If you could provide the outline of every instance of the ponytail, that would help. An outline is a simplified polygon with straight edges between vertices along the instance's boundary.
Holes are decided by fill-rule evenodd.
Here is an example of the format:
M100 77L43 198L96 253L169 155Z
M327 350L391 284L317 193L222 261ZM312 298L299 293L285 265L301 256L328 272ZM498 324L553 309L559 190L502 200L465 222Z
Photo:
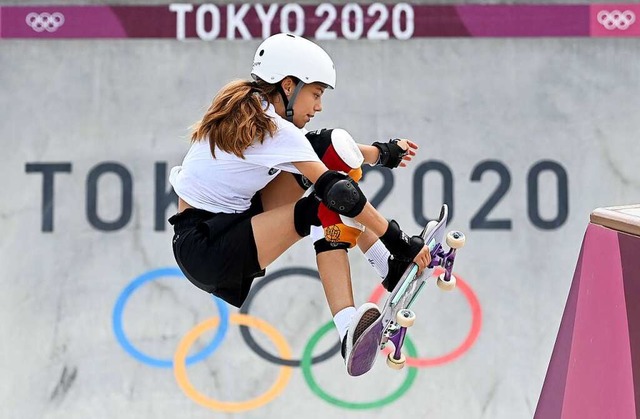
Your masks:
M201 121L194 125L191 137L191 143L208 139L212 155L215 159L215 147L225 152L234 154L241 158L245 158L243 153L256 139L262 143L267 135L274 136L276 129L276 124L271 117L266 114L262 102L267 99L267 103L277 90L277 85L272 85L260 80L252 82L241 80L235 80L224 86L216 96Z

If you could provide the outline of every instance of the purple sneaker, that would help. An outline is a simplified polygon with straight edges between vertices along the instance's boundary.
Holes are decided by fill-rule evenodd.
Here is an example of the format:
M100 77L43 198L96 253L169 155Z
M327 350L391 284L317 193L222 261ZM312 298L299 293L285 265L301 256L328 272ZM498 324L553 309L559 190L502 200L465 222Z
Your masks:
M369 333L372 328L381 323L376 321L380 318L381 312L376 304L368 302L359 307L351 322L350 326L342 343L342 355L347 366L347 370L349 374L354 376L364 374L372 367L377 355L380 336L375 333ZM358 350L354 352L354 347L357 343Z

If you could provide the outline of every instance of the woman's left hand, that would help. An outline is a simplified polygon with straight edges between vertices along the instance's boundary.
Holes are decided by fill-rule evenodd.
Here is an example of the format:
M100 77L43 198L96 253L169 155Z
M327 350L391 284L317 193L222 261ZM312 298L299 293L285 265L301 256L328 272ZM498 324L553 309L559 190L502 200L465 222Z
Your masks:
M396 144L402 148L405 152L404 156L402 157L402 161L400 162L399 167L406 167L408 162L410 162L415 155L418 148L417 144L407 139L398 139Z

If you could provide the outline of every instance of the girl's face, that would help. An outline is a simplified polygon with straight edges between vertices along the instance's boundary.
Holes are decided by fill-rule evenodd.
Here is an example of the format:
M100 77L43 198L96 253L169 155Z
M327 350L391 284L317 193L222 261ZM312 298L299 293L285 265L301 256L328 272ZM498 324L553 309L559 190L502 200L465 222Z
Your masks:
M310 84L305 84L296 97L293 108L294 113L293 120L294 125L302 129L314 116L316 112L322 112L322 96L325 90L324 84L318 83L312 83ZM293 88L289 89L292 93Z

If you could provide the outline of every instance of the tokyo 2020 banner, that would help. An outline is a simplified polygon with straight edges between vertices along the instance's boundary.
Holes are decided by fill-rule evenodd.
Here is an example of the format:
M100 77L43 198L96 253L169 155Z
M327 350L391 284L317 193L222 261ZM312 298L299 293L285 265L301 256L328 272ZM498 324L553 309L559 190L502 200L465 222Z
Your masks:
M637 20L640 10L639 4L531 5L422 5L407 3L377 3L367 4L349 3L342 5L327 3L312 5L294 3L274 4L202 4L174 3L166 6L7 6L0 8L0 38L28 38L45 39L68 38L161 38L215 40L241 40L265 38L275 33L286 32L319 40L346 39L351 40L366 39L371 40L408 39L426 37L640 37L640 24Z

